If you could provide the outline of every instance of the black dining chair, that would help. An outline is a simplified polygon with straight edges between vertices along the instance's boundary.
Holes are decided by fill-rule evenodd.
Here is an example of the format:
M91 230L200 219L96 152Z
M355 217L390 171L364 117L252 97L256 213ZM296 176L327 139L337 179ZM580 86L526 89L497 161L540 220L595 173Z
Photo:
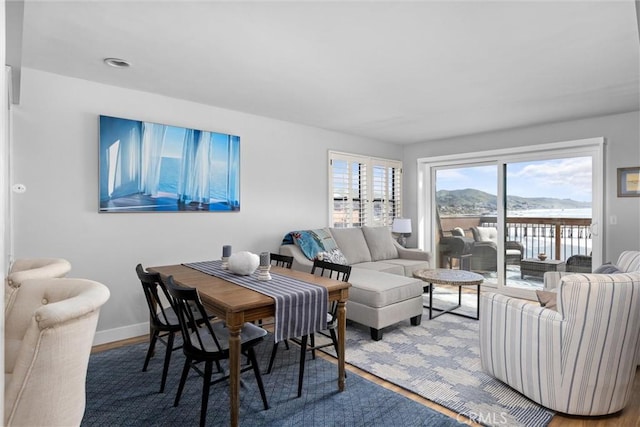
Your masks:
M276 253L270 253L270 260L272 265L282 267L289 269L291 269L293 264L293 260L294 260L293 256L289 256Z
M301 398L306 356L307 351L312 351L312 359L315 359L315 350L329 346L333 346L338 355L338 347L337 336L335 331L337 327L337 302L333 302L327 315L327 330L330 332L328 336L332 342L318 345L315 344L315 334L306 335L294 340L300 345L301 353L299 367L298 390L297 396ZM351 266L333 263L325 261L315 260L311 272L313 274L332 278L346 282L348 282L351 271ZM272 352L267 373L270 373L275 359L277 347L277 342ZM326 334L320 331L324 335Z
M210 386L229 378L227 374L212 381L213 364L229 358L229 332L224 322L220 321L210 322L207 315L197 290L176 285L172 276L162 279L171 297L171 304L177 315L183 336L183 352L185 356L185 361L174 405L178 406L186 381L189 371L192 369L203 377L203 384L200 419L200 426L205 425L210 390ZM248 358L248 364L243 367L241 371L253 370L265 410L269 408L254 348L267 335L267 331L251 323L244 323L240 334L241 346L241 353ZM204 371L197 365L204 362Z
M140 263L136 267L136 273L142 285L149 311L150 336L150 340L142 371L146 372L150 360L154 353L157 341L162 342L166 347L160 390L160 394L164 392L168 370L171 358L172 351L182 348L182 346L174 346L175 335L181 331L180 325L177 317L172 307L163 305L170 301L170 296L166 288L162 282L159 274L146 272ZM164 297L165 301L161 300L161 295Z

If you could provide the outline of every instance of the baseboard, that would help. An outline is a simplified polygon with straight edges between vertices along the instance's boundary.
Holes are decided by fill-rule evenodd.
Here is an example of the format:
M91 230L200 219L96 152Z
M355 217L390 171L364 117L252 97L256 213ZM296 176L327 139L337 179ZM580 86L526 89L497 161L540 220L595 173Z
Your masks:
M100 331L97 331L94 338L93 345L99 345L141 336L149 333L149 322L144 322L134 325L130 325L123 327Z

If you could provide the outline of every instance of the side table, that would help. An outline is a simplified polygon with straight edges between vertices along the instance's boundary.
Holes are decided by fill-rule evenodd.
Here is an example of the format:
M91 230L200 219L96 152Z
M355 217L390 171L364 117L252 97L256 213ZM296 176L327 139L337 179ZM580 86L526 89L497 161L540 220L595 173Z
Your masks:
M543 277L545 272L554 271L563 271L564 267L564 262L559 260L541 260L534 258L529 258L521 260L520 265L521 277L522 279L526 275L537 277Z
M429 319L435 318L443 314L448 313L476 320L479 320L480 304L480 287L484 279L483 275L464 270L442 269L426 269L414 271L413 276L429 283L425 288L429 293L429 306L423 306L429 309ZM447 308L435 308L433 305L433 294L436 284L458 286L458 304ZM477 296L477 313L475 317L452 311L462 306L462 286L476 286ZM441 312L434 316L433 310Z

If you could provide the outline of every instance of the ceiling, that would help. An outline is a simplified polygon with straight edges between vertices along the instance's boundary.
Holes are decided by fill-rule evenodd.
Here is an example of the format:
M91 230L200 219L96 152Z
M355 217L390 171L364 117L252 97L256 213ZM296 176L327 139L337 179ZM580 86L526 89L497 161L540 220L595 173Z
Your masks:
M85 0L81 1L25 0L21 45L8 30L8 45L20 48L19 66L194 101L200 103L399 144L404 144L496 130L639 110L640 89L640 55L637 12L633 0L613 1L314 1L143 1ZM103 64L104 57L116 57L132 62L130 69L116 69Z

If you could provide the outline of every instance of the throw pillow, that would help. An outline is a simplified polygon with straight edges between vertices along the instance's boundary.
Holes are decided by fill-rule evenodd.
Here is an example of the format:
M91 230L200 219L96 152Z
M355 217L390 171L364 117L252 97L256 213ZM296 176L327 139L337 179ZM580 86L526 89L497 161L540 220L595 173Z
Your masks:
M454 236L465 237L465 233L463 229L460 227L455 227L455 228L451 230L451 235Z
M372 261L377 261L398 258L398 252L389 228L384 226L376 227L363 226L362 230L370 252L371 254Z
M602 274L610 274L621 273L622 271L616 266L610 263L605 263L599 267L594 270L593 273Z
M333 249L328 251L319 252L316 256L317 260L325 261L337 264L347 265L347 259L338 247Z
M550 309L557 311L557 292L553 291L536 290L536 294L541 306Z

